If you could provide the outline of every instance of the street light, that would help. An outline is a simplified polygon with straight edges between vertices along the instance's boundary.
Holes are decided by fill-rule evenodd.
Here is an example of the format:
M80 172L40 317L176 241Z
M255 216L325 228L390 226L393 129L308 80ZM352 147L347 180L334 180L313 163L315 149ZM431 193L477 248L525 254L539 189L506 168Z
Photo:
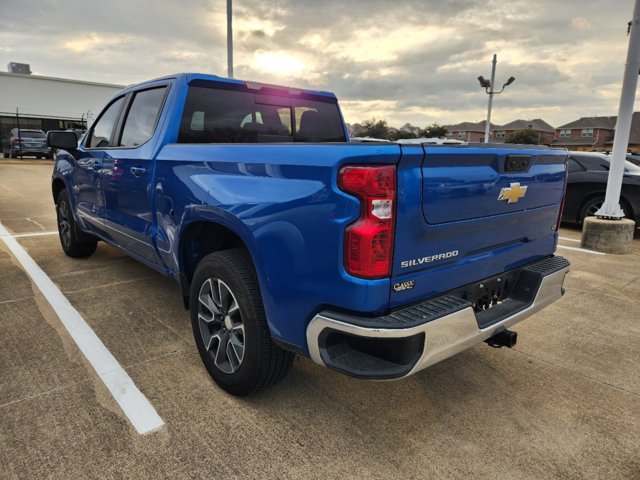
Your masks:
M495 80L495 74L497 59L497 55L494 53L492 64L492 69L491 80L487 80L482 76L477 77L481 87L485 89L485 91L489 96L487 117L484 142L489 143L491 113L492 107L493 96L501 93L504 91L505 87L511 84L515 81L515 77L511 76L502 86L501 90L497 91L494 90Z

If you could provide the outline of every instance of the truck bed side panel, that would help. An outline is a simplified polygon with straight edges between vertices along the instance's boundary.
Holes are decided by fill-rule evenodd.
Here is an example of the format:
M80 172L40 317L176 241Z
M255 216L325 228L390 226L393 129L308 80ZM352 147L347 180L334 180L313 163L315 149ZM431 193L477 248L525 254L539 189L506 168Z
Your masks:
M359 216L360 206L356 199L338 190L336 181L339 168L346 163L395 163L399 161L400 149L398 145L323 144L187 145L169 144L158 154L155 185L158 227L157 244L161 260L170 270L179 271L179 240L181 234L191 221L208 219L231 228L242 238L251 253L257 269L269 324L273 336L306 350L305 329L312 316L327 305L338 305L347 310L375 313L388 309L390 279L367 281L348 276L343 270L343 236L345 227Z

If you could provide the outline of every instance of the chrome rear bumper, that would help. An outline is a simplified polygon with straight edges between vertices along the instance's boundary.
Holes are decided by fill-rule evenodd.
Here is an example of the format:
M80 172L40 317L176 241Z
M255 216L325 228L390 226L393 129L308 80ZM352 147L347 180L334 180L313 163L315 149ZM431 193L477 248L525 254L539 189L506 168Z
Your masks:
M306 334L310 356L317 363L359 378L381 379L402 378L410 375L467 349L518 323L559 299L564 293L563 285L565 276L571 265L561 257L551 257L523 268L529 276L538 275L537 290L529 292L531 298L526 302L514 302L514 310L488 326L478 318L469 302L455 305L455 301L466 302L462 299L453 300L452 312L435 318L431 317L424 323L404 328L400 325L389 327L386 316L381 328L372 325L376 321L358 322L361 317L353 317L329 311L322 311L314 317L308 326ZM398 355L396 349L415 349L415 354ZM375 353L384 351L390 354L382 361Z

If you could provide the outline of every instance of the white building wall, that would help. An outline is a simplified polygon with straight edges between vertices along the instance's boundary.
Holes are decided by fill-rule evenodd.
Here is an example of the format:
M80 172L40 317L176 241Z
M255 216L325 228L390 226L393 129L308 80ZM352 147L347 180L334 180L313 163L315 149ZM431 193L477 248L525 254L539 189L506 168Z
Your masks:
M21 116L30 116L79 119L91 112L94 119L113 95L124 87L116 85L29 75L23 75L0 72L0 116L15 115L17 107Z

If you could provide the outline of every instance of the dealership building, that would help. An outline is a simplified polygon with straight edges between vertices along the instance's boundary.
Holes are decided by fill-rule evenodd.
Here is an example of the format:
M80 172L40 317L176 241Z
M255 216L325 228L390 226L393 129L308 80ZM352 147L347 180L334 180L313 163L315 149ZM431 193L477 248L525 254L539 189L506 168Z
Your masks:
M8 137L11 129L17 127L30 129L49 130L85 127L89 125L112 96L124 87L119 85L31 75L29 66L24 64L9 63L8 72L0 72L0 134L2 139Z

